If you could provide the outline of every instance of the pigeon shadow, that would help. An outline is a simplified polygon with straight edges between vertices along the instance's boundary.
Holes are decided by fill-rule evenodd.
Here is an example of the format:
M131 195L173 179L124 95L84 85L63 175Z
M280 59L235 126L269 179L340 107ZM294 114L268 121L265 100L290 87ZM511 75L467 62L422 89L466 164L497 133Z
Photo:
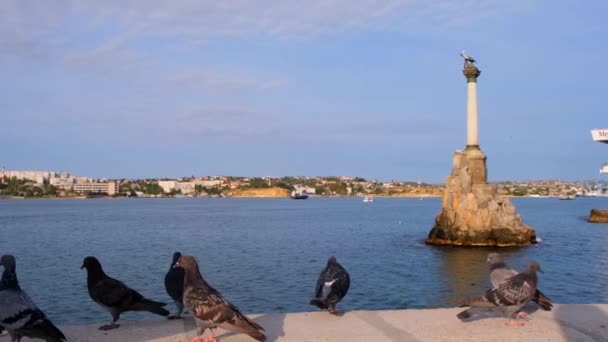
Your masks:
M284 325L284 321L287 314L275 313L270 314L263 314L255 317L253 320L264 328L264 333L267 338L267 342L274 342L278 341L280 337L285 337ZM242 334L235 332L227 332L223 334L216 337L221 341L223 337L224 338L235 335Z
M472 317L461 321L464 322L471 322L489 318L504 318L506 322L508 318L503 315L500 311L494 310L489 309L479 308L478 312L475 312ZM539 310L539 306L533 303L529 303L519 312L524 312L531 316L534 313ZM471 307L462 307L463 312Z
M569 341L585 341L608 342L608 308L604 305L603 311L598 304L569 304L567 305L561 305L557 306L554 318L561 328L562 336Z

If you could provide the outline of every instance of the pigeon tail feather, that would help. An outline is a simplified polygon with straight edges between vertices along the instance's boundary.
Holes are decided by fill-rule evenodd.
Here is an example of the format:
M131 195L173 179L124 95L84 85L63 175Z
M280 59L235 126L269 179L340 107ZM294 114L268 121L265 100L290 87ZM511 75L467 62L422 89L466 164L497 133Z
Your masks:
M314 305L321 309L326 309L328 308L326 304L323 300L316 298L315 298L310 301L311 306L312 305Z
M171 313L162 307L166 305L165 303L158 302L144 298L142 300L132 306L132 309L136 311L147 311L163 316L167 316Z
M551 299L547 297L539 290L537 290L533 299L534 302L539 305L539 307L543 310L547 311L551 311L553 306Z

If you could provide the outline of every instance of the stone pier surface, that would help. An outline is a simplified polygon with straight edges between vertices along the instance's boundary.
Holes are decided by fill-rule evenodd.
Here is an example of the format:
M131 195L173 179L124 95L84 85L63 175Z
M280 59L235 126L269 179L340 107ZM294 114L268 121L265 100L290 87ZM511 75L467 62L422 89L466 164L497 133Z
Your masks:
M592 209L589 216L589 222L596 223L608 223L608 209Z
M540 341L608 341L608 304L569 304L555 306L551 312L535 311L531 304L526 310L532 318L522 327L510 327L505 325L506 319L501 317L485 318L465 323L458 320L455 315L463 308L437 309L370 311L350 311L339 317L332 316L325 312L314 312L278 314L250 315L265 328L269 342L280 341L344 341L355 342L372 341L376 342L391 341ZM100 324L61 327L69 341L76 342L171 342L184 341L194 336L195 328L191 318L187 316L182 320L173 321L165 320L158 320L131 322L123 322L120 328L106 332L96 329ZM256 341L245 335L229 333L218 328L218 341L223 342L251 342ZM9 342L10 337L2 335L0 342ZM32 340L24 338L23 342Z

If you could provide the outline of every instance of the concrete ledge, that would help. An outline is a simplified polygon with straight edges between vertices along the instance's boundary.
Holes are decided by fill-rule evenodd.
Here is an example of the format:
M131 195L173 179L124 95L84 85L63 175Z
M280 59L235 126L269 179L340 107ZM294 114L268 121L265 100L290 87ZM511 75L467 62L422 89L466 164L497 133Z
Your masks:
M485 318L465 323L455 318L460 308L440 309L369 311L351 311L340 317L335 317L323 312L251 315L259 324L265 327L269 341L347 341L351 342L366 341L494 341L593 341L608 342L608 304L570 304L555 306L552 312L528 310L532 318L524 327L510 327L505 325L506 319L499 317ZM178 321L156 320L133 322L124 322L119 329L105 332L96 329L100 324L61 327L70 341L121 342L151 341L156 342L172 342L183 341L194 336L195 328L194 323L190 316ZM230 342L250 342L255 341L242 333L237 335L218 329L219 341ZM9 336L1 336L0 342L10 342Z

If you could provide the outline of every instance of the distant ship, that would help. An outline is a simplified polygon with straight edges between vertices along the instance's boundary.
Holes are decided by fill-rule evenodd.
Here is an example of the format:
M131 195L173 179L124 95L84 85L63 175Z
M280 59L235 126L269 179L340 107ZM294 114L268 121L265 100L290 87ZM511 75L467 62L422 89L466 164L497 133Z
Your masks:
M307 199L309 196L306 190L293 190L290 195L290 198L295 199Z
M363 202L367 203L375 201L374 200L372 196L365 196L363 200Z

